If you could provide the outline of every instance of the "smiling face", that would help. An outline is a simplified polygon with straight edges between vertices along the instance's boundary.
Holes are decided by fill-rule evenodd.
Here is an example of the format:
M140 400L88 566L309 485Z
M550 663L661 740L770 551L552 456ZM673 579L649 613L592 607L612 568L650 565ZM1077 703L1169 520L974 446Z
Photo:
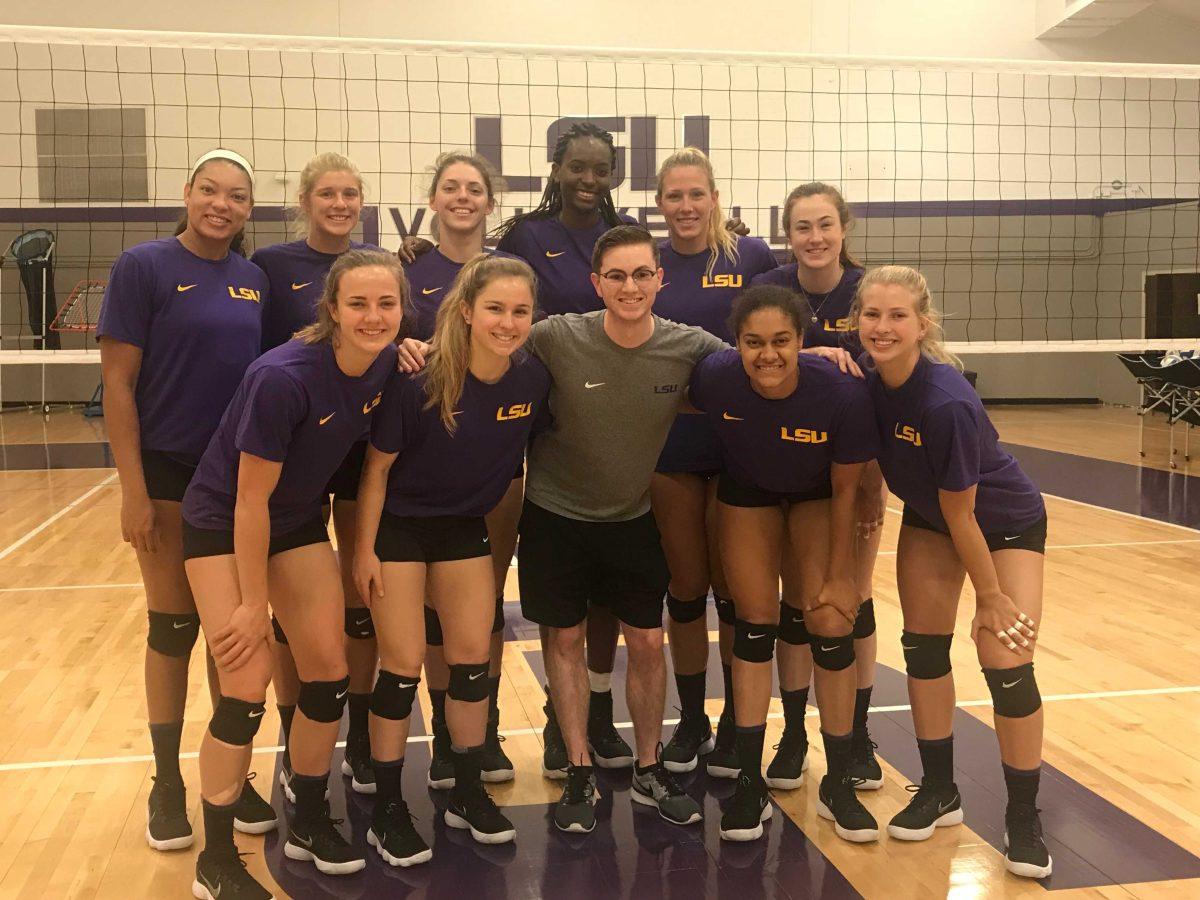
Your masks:
M228 244L246 224L253 206L252 184L248 175L241 167L227 160L213 159L203 164L196 172L191 183L184 188L184 200L188 229L205 241Z
M300 202L308 221L311 235L338 239L344 239L351 233L358 223L363 203L362 185L357 175L348 171L330 171L320 176L309 193L301 197Z
M369 265L347 270L339 278L336 290L336 308L331 314L337 325L342 347L375 355L396 339L402 320L402 301L401 288L395 274L384 266Z
M802 269L813 271L824 270L838 265L845 236L845 230L839 216L837 208L831 198L823 193L796 200L791 207L788 234L793 255Z
M493 211L494 203L483 176L474 165L462 161L452 163L443 170L434 187L428 204L437 216L440 229L462 235L481 233L487 216Z
M527 341L532 325L534 298L530 283L524 278L513 276L496 277L479 291L472 306L463 308L463 315L469 327L472 352L478 351L501 357L509 357Z
M737 338L737 347L745 370L756 392L767 397L786 396L794 390L798 380L798 355L802 347L802 338L792 317L778 307L765 306L749 314L742 323Z
M914 361L921 353L921 341L926 335L928 324L918 311L916 295L902 284L870 284L863 290L859 315L859 336L862 344L877 366Z
M700 166L683 165L674 167L663 173L661 194L657 197L658 207L665 219L672 242L678 245L691 247L697 245L697 252L706 244L709 222L719 198L718 192L711 187L707 173Z
M616 246L608 250L600 261L600 274L592 273L592 281L608 312L623 323L634 324L650 316L656 295L661 286L662 271L655 262L652 246L643 242Z
M599 209L600 198L610 190L612 177L613 158L612 151L606 143L594 137L578 137L568 142L562 163L552 166L551 178L557 181L562 193L563 208L581 215L592 215Z

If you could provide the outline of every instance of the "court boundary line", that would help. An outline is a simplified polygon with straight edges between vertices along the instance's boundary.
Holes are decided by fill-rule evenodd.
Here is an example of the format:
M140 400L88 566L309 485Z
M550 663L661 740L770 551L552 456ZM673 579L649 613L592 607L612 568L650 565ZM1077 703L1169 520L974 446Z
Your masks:
M1200 693L1200 685L1043 695L1042 702L1117 699L1129 697L1165 696ZM76 767L154 762L153 753L126 756L0 764L0 773ZM519 736L541 733L542 726L500 730L502 736ZM911 711L911 704L894 705L870 707L869 712L876 713ZM989 699L956 701L956 708L989 707L993 701ZM283 751L283 746L253 747L252 754L277 754ZM432 742L432 735L408 736L407 743L412 744ZM198 759L198 750L179 753L179 759ZM632 722L616 722L615 728L632 729ZM679 718L663 719L663 726L678 724ZM808 709L805 717L818 717L820 712L815 709ZM783 719L783 713L768 713L768 719ZM335 746L344 748L346 742L338 741Z
M0 560L4 559L31 540L51 525L83 503L99 491L113 482L118 478L118 473L114 472L77 498L55 513L14 542L0 552Z
M1183 530L1200 535L1200 528L1190 526L1129 512L1124 510L1103 506L1076 499L1042 491L1042 496L1069 503L1119 515L1142 523L1155 524ZM886 511L896 515L902 515L902 508L898 509L889 505L885 507Z

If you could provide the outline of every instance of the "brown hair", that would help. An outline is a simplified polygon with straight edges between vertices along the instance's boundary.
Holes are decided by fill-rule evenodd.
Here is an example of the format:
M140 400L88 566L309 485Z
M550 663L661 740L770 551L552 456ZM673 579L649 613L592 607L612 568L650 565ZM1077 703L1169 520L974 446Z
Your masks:
M595 244L592 255L592 272L599 274L601 264L605 255L611 250L621 246L648 245L651 249L655 267L660 265L660 254L657 242L648 230L638 225L627 225L623 224L612 228L602 234Z
M395 255L378 250L362 248L349 250L341 254L333 263L326 277L322 294L317 306L317 318L313 323L296 332L294 337L308 344L334 341L338 331L338 324L332 315L338 303L337 293L341 278L345 273L360 268L376 266L386 269L396 278L400 291L402 318L398 339L406 336L407 326L413 319L414 313L411 303L409 285L401 262Z
M860 322L864 292L867 288L877 285L897 285L907 290L913 295L915 312L925 322L926 332L919 345L922 354L937 362L950 364L961 370L963 366L960 359L944 347L944 332L941 326L942 314L934 304L925 278L917 269L900 265L886 265L869 270L860 281L850 310L849 325L852 330L857 330Z
M719 256L723 254L732 265L738 262L737 236L725 226L725 217L718 201L714 198L713 208L706 229L707 244L710 251L710 255L705 274L711 276ZM667 158L659 169L657 177L656 200L661 201L666 174L673 168L691 166L701 169L706 175L710 192L716 192L714 171L710 161L706 154L697 148L689 146L677 151Z
M790 217L793 208L799 200L814 196L826 196L836 209L844 233L839 260L844 268L863 268L863 264L850 253L847 238L855 222L854 216L840 191L834 186L821 182L810 182L799 186L792 190L785 200L783 208L782 225L785 235L790 235L791 231Z
M322 176L331 172L347 172L357 180L360 193L365 196L365 186L360 170L348 157L333 151L316 154L302 169L299 177L298 204L290 210L293 221L293 229L298 236L307 236L310 226L304 202L309 196Z
M433 172L427 197L431 203L436 195L437 188L447 169L454 164L463 163L476 169L486 190L488 203L494 203L498 193L504 189L503 179L491 164L482 156L459 150L445 152L439 155L433 164ZM436 221L432 229L435 240L439 238ZM487 230L486 219L482 227L484 234Z
M190 175L186 183L189 188L193 185L196 177L207 166L214 162L225 162L234 166L245 174L250 184L251 200L253 205L253 177L243 166L234 160L227 157L214 157L199 164ZM238 231L231 240L229 248L230 252L243 256L247 256L245 245L245 232L244 228ZM186 208L177 222L173 235L178 236L186 230L189 225Z

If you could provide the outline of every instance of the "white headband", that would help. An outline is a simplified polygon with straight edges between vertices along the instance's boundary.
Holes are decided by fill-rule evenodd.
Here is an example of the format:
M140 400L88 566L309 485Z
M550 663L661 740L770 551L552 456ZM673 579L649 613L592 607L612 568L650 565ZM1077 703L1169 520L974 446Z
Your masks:
M221 148L217 148L202 155L195 163L191 171L189 181L194 180L196 174L203 164L214 159L221 159L229 161L244 169L248 175L253 186L254 174L251 165L243 156L232 150Z

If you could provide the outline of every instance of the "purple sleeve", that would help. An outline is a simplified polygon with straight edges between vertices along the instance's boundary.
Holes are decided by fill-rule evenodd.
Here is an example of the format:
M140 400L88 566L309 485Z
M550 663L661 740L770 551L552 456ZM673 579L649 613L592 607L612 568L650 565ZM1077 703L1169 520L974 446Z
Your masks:
M236 428L235 446L238 450L269 461L284 462L295 428L307 416L308 405L303 389L288 375L279 369L265 366L253 375L253 383L248 386L242 412Z
M425 395L420 383L408 378L393 378L385 390L380 406L375 412L372 420L370 440L372 445L381 452L389 454L399 453L413 438Z
M753 265L754 274L751 279L751 285L755 284L755 279L764 274L773 270L780 265L774 253L766 243L760 239L755 239L753 243L755 250Z
M98 336L112 338L142 348L146 346L153 317L153 297L139 262L132 254L126 252L121 254L113 265L105 292L97 328Z
M865 384L858 382L845 392L845 398L836 420L833 450L833 461L840 464L851 464L867 462L878 457L880 450L880 442L871 399Z
M932 467L938 489L963 492L980 481L980 426L974 408L967 401L954 401L931 410L922 429L922 438L927 448L926 453Z
M755 286L767 284L773 285L780 283L772 276L778 266L776 265L753 276L750 281L750 286Z

